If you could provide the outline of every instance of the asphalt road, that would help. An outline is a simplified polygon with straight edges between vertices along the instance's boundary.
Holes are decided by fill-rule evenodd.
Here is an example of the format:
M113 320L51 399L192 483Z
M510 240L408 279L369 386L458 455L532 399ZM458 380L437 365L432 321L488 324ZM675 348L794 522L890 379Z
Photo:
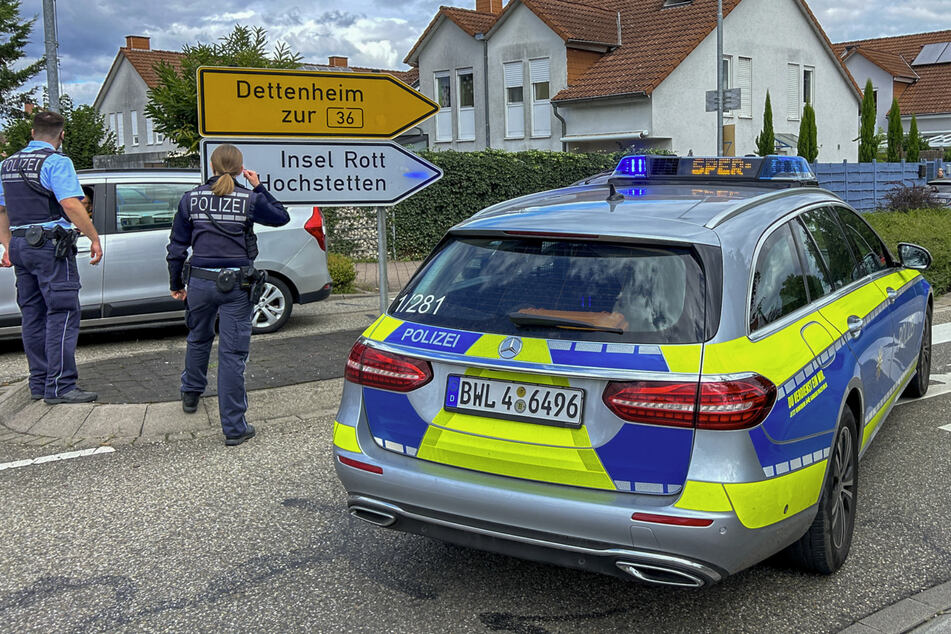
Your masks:
M893 602L951 578L951 432L939 428L950 423L951 402L943 384L932 384L933 398L898 405L861 463L859 513L851 555L844 568L830 578L802 574L771 560L702 591L644 587L616 579L459 548L420 537L391 532L350 519L330 461L331 417L269 427L253 441L231 449L212 439L139 447L120 447L117 452L0 471L0 631L120 631L521 632L833 632ZM951 373L951 344L940 344L935 350L935 376Z

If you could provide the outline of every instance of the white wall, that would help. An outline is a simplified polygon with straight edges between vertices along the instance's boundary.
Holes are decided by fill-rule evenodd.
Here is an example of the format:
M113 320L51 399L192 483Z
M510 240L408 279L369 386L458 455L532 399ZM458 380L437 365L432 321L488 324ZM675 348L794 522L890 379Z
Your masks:
M846 62L847 67L863 91L868 79L872 80L873 87L877 92L877 107L876 126L887 130L888 125L887 117L894 95L893 76L868 60L859 53L854 53Z
M434 72L450 71L453 140L449 142L436 142L436 117L432 117L420 125L429 138L429 147L438 150L475 151L485 148L484 87L484 63L483 44L467 34L449 19L444 19L439 27L432 34L429 41L420 51L418 63L419 71L420 92L432 99L436 100ZM470 68L473 72L475 124L475 141L458 141L458 86L456 78L456 70Z
M124 149L125 154L148 152L166 152L176 150L177 146L167 140L159 144L149 144L148 141L145 112L145 107L148 102L147 92L148 88L144 81L124 55L120 55L113 79L103 95L97 112L105 118L105 126L109 126L110 114L121 114L123 118L122 130L124 136L118 142ZM133 146L131 115L132 111L136 111L139 143Z
M609 134L622 135L637 131L648 131L652 130L651 115L651 101L645 97L634 98L625 97L616 99L605 99L563 104L559 106L559 111L565 119L569 136L579 136ZM600 150L615 151L632 145L643 146L657 146L657 142L631 138L618 138L613 140L576 142L570 142L567 150L590 151ZM559 134L561 129L560 123L557 129Z
M725 124L736 124L736 156L755 152L755 139L761 129L766 90L770 92L775 132L798 134L800 122L786 117L786 74L787 62L815 66L815 101L820 161L857 160L858 112L860 103L853 89L836 66L838 62L812 28L808 18L795 0L744 0L724 21L724 55L752 57L752 118L726 117ZM685 154L691 149L695 155L713 155L718 153L716 146L716 113L705 113L704 92L716 88L716 35L713 31L653 93L653 136L672 138L673 151Z
M489 62L488 67L489 105L492 147L512 151L535 149L542 150L561 150L561 124L551 112L550 135L544 137L532 138L531 109L532 88L529 79L529 59L550 57L550 97L555 95L567 86L567 53L563 40L523 4L515 8L489 40ZM503 77L503 63L523 60L524 112L525 137L516 139L505 139L505 93Z
M945 113L934 115L920 115L916 116L919 133L926 136L933 136L939 134L946 134L951 133L951 113ZM902 121L906 134L910 128L911 116L903 116Z

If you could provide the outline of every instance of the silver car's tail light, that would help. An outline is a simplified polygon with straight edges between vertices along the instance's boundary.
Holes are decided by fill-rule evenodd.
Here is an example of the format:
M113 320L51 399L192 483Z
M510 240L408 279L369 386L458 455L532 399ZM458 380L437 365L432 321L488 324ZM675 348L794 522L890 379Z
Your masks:
M430 381L433 376L431 365L425 360L382 351L367 345L361 341L357 341L352 348L347 361L345 375L347 380L365 386L400 392L407 392L421 387Z
M319 207L315 206L314 205L311 217L305 222L304 229L315 238L319 246L322 250L326 251L325 236L323 225L323 218Z
M696 427L702 429L731 430L753 427L763 421L775 402L776 388L771 382L758 374L740 379L710 382L670 382L660 381L610 382L603 393L603 400L606 406L621 419L636 422L677 427Z

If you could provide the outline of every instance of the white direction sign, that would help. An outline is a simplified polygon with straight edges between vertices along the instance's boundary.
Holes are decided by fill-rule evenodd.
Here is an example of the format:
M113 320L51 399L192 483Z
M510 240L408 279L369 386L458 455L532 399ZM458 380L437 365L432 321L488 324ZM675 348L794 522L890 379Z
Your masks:
M200 148L202 175L205 180L213 174L209 159L216 147L228 143L236 146L243 154L245 167L258 172L261 182L275 198L286 204L307 204L323 206L389 206L394 205L443 177L442 170L391 141L369 142L353 142L289 140L202 139Z

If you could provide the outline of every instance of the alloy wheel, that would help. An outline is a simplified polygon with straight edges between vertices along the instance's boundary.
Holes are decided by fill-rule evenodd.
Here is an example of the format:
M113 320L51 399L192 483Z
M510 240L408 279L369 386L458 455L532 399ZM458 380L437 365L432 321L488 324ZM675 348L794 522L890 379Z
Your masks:
M286 300L282 292L274 285L266 282L264 290L260 299L253 309L252 324L258 328L267 328L272 326L280 320L286 309Z
M855 460L852 435L849 429L841 427L833 455L832 472L832 489L831 536L835 550L841 549L846 541L854 520L855 506Z

